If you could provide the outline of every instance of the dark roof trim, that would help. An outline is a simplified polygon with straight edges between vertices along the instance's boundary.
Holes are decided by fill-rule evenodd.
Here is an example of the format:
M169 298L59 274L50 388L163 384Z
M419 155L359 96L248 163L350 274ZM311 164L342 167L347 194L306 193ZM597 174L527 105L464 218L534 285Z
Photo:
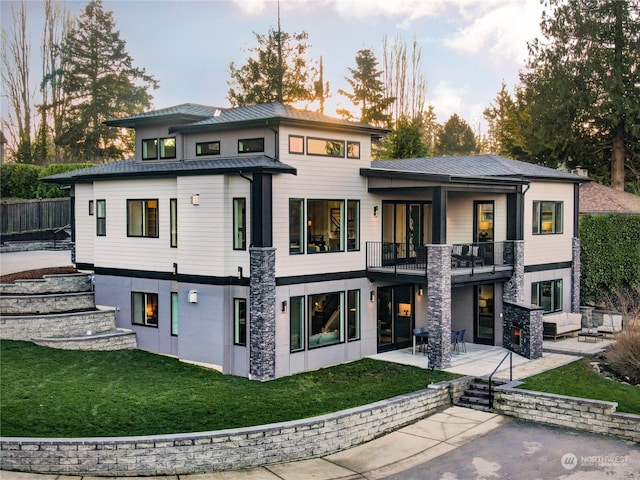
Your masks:
M501 185L525 185L529 183L528 181L520 178L512 177L504 177L506 178L494 177L462 176L404 171L385 170L370 168L360 168L360 174L366 177L389 178L426 181L455 184L463 183Z

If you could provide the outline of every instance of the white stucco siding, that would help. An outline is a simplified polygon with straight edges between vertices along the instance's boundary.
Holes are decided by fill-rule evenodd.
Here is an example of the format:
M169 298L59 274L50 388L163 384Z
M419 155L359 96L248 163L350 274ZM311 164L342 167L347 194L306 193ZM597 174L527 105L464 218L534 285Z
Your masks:
M93 184L87 183L76 184L74 188L75 206L74 205L75 226L75 239L76 263L94 264L94 243L96 236L95 200L93 192ZM93 200L94 210L94 215L89 215L89 202Z
M104 181L94 183L94 198L106 200L106 236L95 237L94 249L94 264L99 267L139 270L170 272L176 256L175 250L170 247L169 199L176 196L175 183L174 179L141 179L134 183L130 181ZM139 237L127 237L127 200L145 200L148 199L158 199L159 238Z
M572 261L572 254L573 221L574 215L574 188L572 183L533 182L530 189L525 193L524 218L525 265L536 265ZM533 235L533 201L550 201L563 202L563 234Z
M280 174L273 177L273 224L274 246L277 250L276 257L276 273L277 277L362 270L365 268L365 240L375 235L376 220L372 215L374 200L367 192L366 178L359 175L360 168L369 166L370 139L369 135L357 135L331 131L294 129L282 128L280 134L280 161L297 168L297 175ZM346 200L360 200L360 250L351 252L333 252L290 255L289 250L289 200L293 198L305 200L305 222L306 218L307 199L330 200L344 200L346 209ZM288 154L288 143L290 134L319 138L360 141L361 159L341 158L292 154Z

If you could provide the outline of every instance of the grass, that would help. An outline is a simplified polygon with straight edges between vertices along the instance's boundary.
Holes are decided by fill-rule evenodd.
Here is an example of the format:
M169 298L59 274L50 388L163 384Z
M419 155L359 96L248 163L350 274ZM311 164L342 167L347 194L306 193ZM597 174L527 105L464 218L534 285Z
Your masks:
M369 359L261 383L180 362L175 359L138 350L110 352L90 352L59 350L36 346L32 342L0 341L0 431L2 436L45 437L76 437L144 435L204 431L264 424L310 417L354 407L422 389L430 383L457 378L457 375Z
M640 386L626 385L619 382L602 377L593 371L589 365L591 359L585 358L528 378L518 388L576 397L618 402L617 411L636 414L640 414Z

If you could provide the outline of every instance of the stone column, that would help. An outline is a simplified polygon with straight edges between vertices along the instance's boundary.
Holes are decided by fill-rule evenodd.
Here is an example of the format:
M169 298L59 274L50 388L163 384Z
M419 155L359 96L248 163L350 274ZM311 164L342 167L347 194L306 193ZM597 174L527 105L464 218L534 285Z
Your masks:
M571 312L576 313L580 313L580 290L581 282L580 284L581 272L581 246L580 239L574 237L572 240L572 280L571 289L572 287L571 296Z
M451 245L441 244L427 245L427 300L428 304L427 323L429 334L427 353L430 368L440 369L450 367L451 357Z
M249 313L249 346L250 350L249 367L249 378L253 380L265 381L275 379L276 339L276 326L275 297L276 292L275 271L275 248L270 247L252 248L250 250L250 290Z
M516 303L524 303L524 240L514 240L512 250L509 243L507 243L507 248L505 253L507 262L513 262L513 274L509 281L505 282L503 289L503 300L506 301Z

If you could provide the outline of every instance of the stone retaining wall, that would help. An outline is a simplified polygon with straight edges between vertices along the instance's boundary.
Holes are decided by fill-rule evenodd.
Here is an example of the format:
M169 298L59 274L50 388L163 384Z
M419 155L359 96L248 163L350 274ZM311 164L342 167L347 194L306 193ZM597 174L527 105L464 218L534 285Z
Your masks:
M68 439L0 438L0 469L58 475L127 476L150 476L188 474L245 469L270 464L295 461L323 456L366 442L449 407L472 381L469 376L452 382L441 382L421 391L368 405L308 419L253 427L199 433L137 437Z
M98 309L86 312L42 315L0 316L0 339L29 341L33 338L40 337L74 337L84 335L88 329L94 332L107 332L116 328L115 308L98 307Z
M133 349L137 348L136 334L132 330L118 329L114 331L94 335L94 334L77 337L61 338L33 338L32 341L37 345L51 348L71 350L98 351L116 350Z
M87 292L92 290L92 286L91 275L84 273L76 274L46 275L42 279L30 280L18 280L11 284L0 284L0 295L37 295L57 293L66 293Z
M514 382L509 384L501 386L495 388L494 405L494 412L528 421L576 429L594 433L610 435L640 443L640 415L616 412L618 403L557 395L548 393L525 390L514 388L523 382Z
M26 251L49 250L69 250L72 248L72 244L70 240L60 240L56 241L50 240L52 241L29 241L5 242L0 245L0 253L22 252Z
M83 311L95 309L94 292L83 292L81 293L51 294L43 295L4 295L0 296L0 313L3 315L27 315L45 313L55 314L58 313Z

